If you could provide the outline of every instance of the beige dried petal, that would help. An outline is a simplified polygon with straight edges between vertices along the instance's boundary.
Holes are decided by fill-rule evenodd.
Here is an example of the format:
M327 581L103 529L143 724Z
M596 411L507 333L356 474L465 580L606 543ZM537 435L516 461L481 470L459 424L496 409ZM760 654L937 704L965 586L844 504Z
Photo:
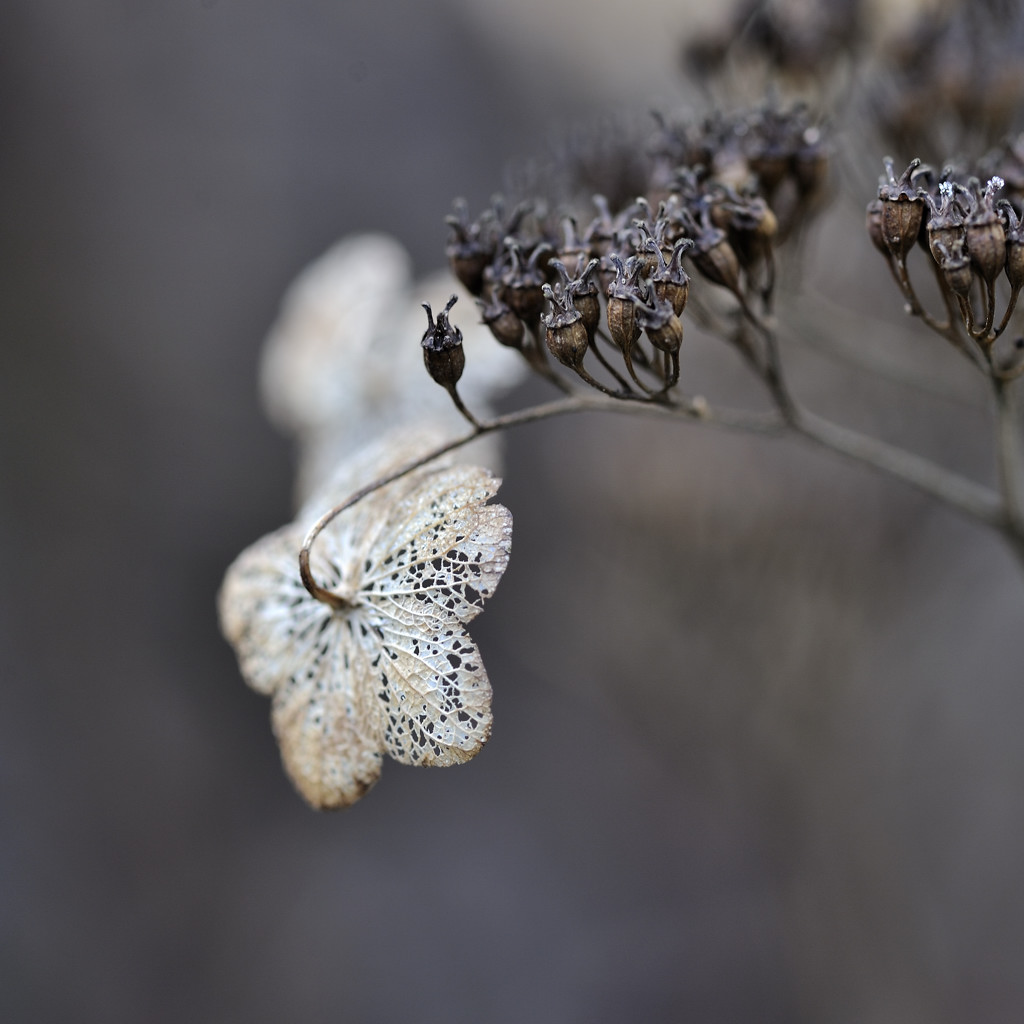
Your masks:
M373 493L332 521L317 539L310 564L319 583L346 597L349 606L339 610L313 599L300 582L297 559L302 540L316 516L309 505L295 524L273 533L243 552L227 572L219 601L222 630L237 651L243 676L255 690L273 697L272 720L288 775L312 807L333 808L351 805L377 780L383 752L406 764L445 766L468 760L480 750L491 730L490 685L476 647L464 628L495 589L508 562L512 516L501 504L487 504L500 483L484 469L465 466L429 466ZM340 487L344 471L331 484ZM391 465L405 463L406 452Z
M376 362L377 340L392 333L411 289L411 257L397 241L383 234L365 234L346 237L305 268L290 286L283 299L279 315L267 336L261 360L261 384L265 407L272 422L288 433L311 430L334 419L340 410L362 402L366 388L365 369Z

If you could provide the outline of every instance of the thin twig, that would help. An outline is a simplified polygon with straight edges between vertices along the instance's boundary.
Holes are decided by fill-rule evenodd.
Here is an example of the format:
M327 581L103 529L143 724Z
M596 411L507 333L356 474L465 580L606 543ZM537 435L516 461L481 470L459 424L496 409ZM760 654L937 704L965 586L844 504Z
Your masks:
M988 488L943 468L923 457L833 423L801 409L792 427L798 433L838 453L881 470L912 485L988 526L1004 531L1006 519L999 496Z
M624 413L629 415L670 417L698 421L727 429L763 434L778 433L783 426L776 416L729 409L712 409L704 399L695 398L679 402L651 403L647 401L600 398L590 395L569 397L500 416L481 423L467 434L438 445L389 473L371 482L322 515L307 533L299 553L300 577L307 591L316 599L337 608L346 606L345 599L318 584L312 576L310 561L312 545L324 528L340 514L379 489L486 434L525 424L574 413L596 411Z
M454 383L446 388L455 406L462 416L475 428L480 428L480 423L472 413L465 405Z
M789 429L835 452L899 478L986 525L1004 531L1024 559L1024 531L1019 508L1010 521L1000 495L922 457L818 417L796 405L779 376L775 383L765 374L782 416L713 407L700 398L654 403L641 399L574 396L503 415L482 423L467 434L437 446L364 487L320 517L307 534L299 554L300 575L307 590L315 598L338 608L345 600L315 583L310 570L311 547L320 533L335 517L373 492L488 433L564 415L583 412L609 412L697 421L732 430L777 436ZM1008 398L1000 418L1005 477L1019 500L1014 424ZM774 336L764 324L767 344L773 344ZM769 348L771 361L778 368L778 354ZM1005 385L996 392L1006 396L1009 390Z
M786 386L775 336L770 326L752 315L750 319L764 339L767 358L764 379L783 418L794 431L836 452L884 471L916 487L990 526L1006 531L1008 525L999 496L987 488L913 453L833 423L809 412L798 404Z
M993 388L996 406L996 453L1000 486L1005 506L1005 514L1008 530L1017 536L1019 542L1024 543L1024 514L1022 508L1020 452L1015 394L1011 385L997 377L993 377Z

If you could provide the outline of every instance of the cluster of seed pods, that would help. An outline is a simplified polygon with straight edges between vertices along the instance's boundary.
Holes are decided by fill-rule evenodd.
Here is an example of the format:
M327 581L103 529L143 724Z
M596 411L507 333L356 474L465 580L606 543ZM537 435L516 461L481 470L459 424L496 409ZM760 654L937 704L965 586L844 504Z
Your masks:
M942 332L948 332L958 319L970 338L987 351L1010 323L1024 280L1024 234L1019 215L1009 199L999 197L1007 182L996 173L983 184L979 176L959 174L950 166L939 175L916 159L897 177L892 159L887 158L878 198L868 205L867 223L871 240L887 260L912 312ZM928 254L949 316L945 325L926 313L911 283L906 261L916 247ZM998 281L1005 276L1009 293L1001 320L996 326Z
M461 200L447 220L451 233L446 253L453 271L478 302L483 320L500 343L520 351L536 371L557 380L549 356L592 386L617 397L657 398L679 381L684 312L690 293L690 271L735 297L734 309L749 313L755 304L769 308L775 283L775 249L820 202L826 181L827 157L820 131L800 108L787 114L764 110L731 119L714 118L697 125L670 126L662 119L649 151L646 193L614 208L606 197L594 194L585 205L552 206L546 199L534 198L507 210L499 199L474 220ZM590 354L604 368L598 380L584 364Z

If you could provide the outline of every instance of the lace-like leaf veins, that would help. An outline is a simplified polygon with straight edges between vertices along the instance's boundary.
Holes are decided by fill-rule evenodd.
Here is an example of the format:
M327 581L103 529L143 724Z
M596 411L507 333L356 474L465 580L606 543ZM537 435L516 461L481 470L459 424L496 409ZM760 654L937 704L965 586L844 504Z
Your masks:
M491 731L491 688L477 649L464 628L493 592L508 562L512 515L500 504L488 504L500 482L482 468L454 466L417 471L375 492L333 520L317 538L311 561L316 579L344 599L345 606L336 609L314 599L301 584L296 557L309 524L337 499L338 484L310 504L296 523L269 535L242 553L228 571L220 596L221 628L238 653L242 674L253 688L272 697L272 722L287 772L304 798L315 808L339 808L353 804L377 781L384 752L406 765L446 766L466 762L481 749Z

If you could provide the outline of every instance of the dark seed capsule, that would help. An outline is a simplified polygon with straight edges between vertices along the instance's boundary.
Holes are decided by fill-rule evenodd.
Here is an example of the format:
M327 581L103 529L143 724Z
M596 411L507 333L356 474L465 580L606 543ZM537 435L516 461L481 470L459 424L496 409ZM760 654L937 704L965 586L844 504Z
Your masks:
M911 181L921 162L918 158L913 161L898 179L895 175L892 158L886 158L885 163L888 181L883 181L879 190L879 198L881 202L881 234L892 256L904 261L917 240L921 228L925 207L925 201Z
M994 195L1004 184L1003 179L994 176L989 182L976 211L968 218L966 226L966 246L972 260L985 282L991 284L1004 268L1006 259L1006 236L1001 217L994 206Z
M465 366L462 331L449 323L448 313L457 300L457 296L453 295L438 316L435 324L430 304L423 303L428 319L428 328L421 341L426 368L434 381L447 389L454 388L461 376Z
M608 256L616 271L616 278L609 287L606 313L608 328L612 338L624 353L629 352L641 334L641 327L637 320L636 301L639 297L637 282L642 263L633 256L624 264L619 256L614 253Z
M945 282L950 289L958 295L965 297L969 295L973 277L973 272L969 255L965 252L962 243L951 249L939 241L936 245L939 255L939 266Z
M936 263L941 263L941 249L951 253L962 246L966 234L966 230L960 210L955 201L955 186L949 182L943 182L939 184L940 198L938 204L930 194L927 199L930 208L926 232L929 251Z
M868 204L866 212L866 227L872 244L885 256L889 257L890 251L883 236L882 229L881 200L876 199Z
M1006 254L1005 273L1012 287L1017 288L1024 286L1024 241L1019 237L1008 237Z
M560 298L556 297L550 286L546 284L543 287L545 297L551 302L553 309L551 313L545 314L542 318L546 328L546 342L550 352L560 363L575 370L581 366L589 345L589 336L581 315L574 305L571 294L563 292Z
M517 314L498 296L485 303L478 300L481 310L482 322L488 327L495 338L500 344L517 350L521 348L525 332L524 324Z

